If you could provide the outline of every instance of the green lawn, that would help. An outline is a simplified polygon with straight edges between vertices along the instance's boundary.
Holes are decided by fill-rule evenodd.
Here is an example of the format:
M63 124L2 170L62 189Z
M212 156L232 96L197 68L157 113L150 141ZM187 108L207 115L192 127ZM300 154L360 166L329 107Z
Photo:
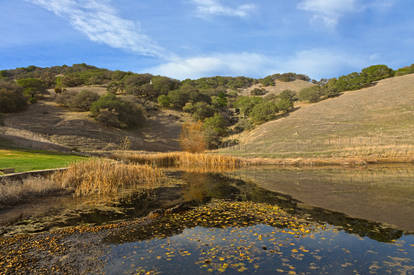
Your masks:
M0 149L0 169L5 168L15 168L15 172L20 172L37 170L58 168L67 167L70 163L81 160L86 159L85 157L57 153L44 151L34 151L14 149Z

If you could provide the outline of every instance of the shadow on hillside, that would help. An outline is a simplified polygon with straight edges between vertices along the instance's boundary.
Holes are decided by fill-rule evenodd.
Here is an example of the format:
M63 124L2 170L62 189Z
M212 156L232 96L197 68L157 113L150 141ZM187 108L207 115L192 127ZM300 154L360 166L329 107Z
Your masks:
M21 146L29 146L29 148L42 149L49 147L54 150L84 151L103 150L115 150L120 149L121 141L128 137L130 142L130 149L139 150L164 151L176 150L179 148L178 139L180 129L174 119L165 115L156 115L149 119L144 127L140 129L128 130L123 130L105 126L91 119L87 113L75 112L71 112L64 108L56 105L51 101L44 100L29 106L28 109L20 113L10 114L5 117L4 122L4 127L0 127L4 136L9 140L14 141Z
M63 152L68 153L72 152L69 148L59 145L51 143L44 142L27 139L21 137L15 136L10 135L0 134L0 138L2 141L0 145L0 148L10 149L14 148L18 149L19 148L30 149L50 151Z
M290 110L290 111L285 113L279 114L272 119L271 121L277 120L283 118L287 117L292 113L300 109L302 107L295 107Z

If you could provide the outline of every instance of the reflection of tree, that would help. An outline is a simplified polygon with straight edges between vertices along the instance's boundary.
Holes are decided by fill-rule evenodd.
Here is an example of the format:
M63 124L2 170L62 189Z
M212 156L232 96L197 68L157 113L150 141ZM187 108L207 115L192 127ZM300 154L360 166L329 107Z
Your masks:
M368 237L374 240L382 242L389 242L404 236L402 231L384 227L383 225L365 220L352 218L340 213L320 208L315 208L301 207L301 202L287 195L269 191L254 184L237 179L230 178L220 174L190 173L184 173L181 178L188 183L183 190L183 200L187 202L194 202L198 205L202 205L209 202L213 199L217 199L227 201L243 201L254 202L251 207L254 208L256 203L264 203L277 206L287 213L292 220L306 220L320 224L329 224L343 228L347 233L356 234L362 237ZM254 211L249 212L245 211L247 215L240 215L235 211L234 216L239 217L234 220L229 215L222 219L220 212L215 216L209 216L203 223L195 223L192 219L185 216L185 212L174 214L175 213L165 215L150 225L140 226L134 226L133 230L124 230L118 234L111 234L107 241L113 243L119 243L130 242L154 238L155 237L167 237L179 234L186 228L191 228L196 226L213 227L231 226L223 222L230 219L233 223L243 227L261 223L265 223L265 217L256 216ZM287 228L284 223L269 224L279 228ZM182 219L171 221L171 215L181 215ZM233 210L223 209L224 212Z

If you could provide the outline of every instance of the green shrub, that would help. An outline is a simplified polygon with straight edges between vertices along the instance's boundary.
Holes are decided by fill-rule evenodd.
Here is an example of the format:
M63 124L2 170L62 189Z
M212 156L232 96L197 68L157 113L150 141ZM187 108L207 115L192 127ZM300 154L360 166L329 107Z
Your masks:
M136 104L129 102L124 101L116 97L114 94L109 93L105 95L100 97L97 101L92 104L91 109L91 114L96 120L101 122L108 126L111 126L119 128L129 128L138 127L144 125L145 119L142 108Z
M36 78L28 78L26 79L21 79L17 80L17 84L23 88L23 93L30 103L34 103L38 100L40 96L46 92L46 87L45 83L41 80Z
M221 144L221 138L225 136L227 133L227 127L229 123L225 117L221 114L217 113L215 115L209 118L205 119L203 126L203 129L205 134L205 138L209 148L211 149L216 148Z
M7 113L18 112L23 110L27 107L27 103L26 99L23 94L23 89L19 86L14 83L10 82L0 81L0 113Z
M376 81L394 76L394 71L390 68L385 65L374 65L369 67L362 69L361 75L365 78L367 83L370 83Z
M291 110L293 107L293 101L289 98L281 98L276 104L279 111L283 112L287 112Z
M245 117L249 115L254 106L264 101L264 99L260 97L254 97L242 96L238 98L237 99L234 103L234 107L240 110L240 113Z
M255 105L252 110L249 116L252 120L252 121L256 123L260 123L265 122L273 118L279 111L279 109L276 103L272 101L268 102L265 102Z
M286 99L292 102L296 101L298 100L296 92L291 90L285 90L283 91L277 96L281 99Z
M414 64L410 65L412 66L408 66L398 69L395 73L396 76L400 76L409 74L413 74L414 72Z
M82 90L82 91L75 95L70 103L69 108L73 109L74 110L85 111L89 111L93 103L97 101L99 99L99 95L97 93L90 91L86 90Z
M252 130L254 127L253 123L248 119L240 119L236 124L234 128L234 132L237 134L247 130Z
M170 101L170 107L174 108L175 109L182 109L189 100L189 93L186 92L181 90L173 90L168 93L169 103Z
M299 99L302 101L307 101L311 103L312 103L320 101L322 95L320 86L312 86L314 87L310 87L302 89L299 93Z
M203 120L214 115L214 110L212 106L204 102L198 102L193 105L193 107L192 114L195 120Z
M157 100L159 105L166 108L170 106L170 100L168 96L166 95L160 95Z
M56 102L61 105L67 107L72 110L77 111L89 111L93 103L97 101L99 99L99 95L96 93L91 91L85 90L80 91L82 92L66 91L58 95L56 99Z
M272 76L268 76L264 78L259 80L259 84L260 83L264 86L274 86L276 85L275 82L274 78Z
M251 90L250 94L253 96L259 96L264 95L268 93L268 91L264 89L254 88L256 89Z

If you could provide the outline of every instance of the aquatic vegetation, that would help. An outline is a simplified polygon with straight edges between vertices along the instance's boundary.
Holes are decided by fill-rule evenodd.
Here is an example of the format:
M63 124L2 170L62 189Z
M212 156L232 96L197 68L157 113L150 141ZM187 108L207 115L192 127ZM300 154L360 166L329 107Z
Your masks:
M113 154L114 158L128 161L134 163L150 165L156 167L163 167L178 168L182 170L198 172L209 172L213 171L216 172L239 168L248 164L244 161L242 159L229 156L218 155L198 153L179 152L165 153L158 153L150 154L140 153L122 152Z
M64 188L73 188L76 195L105 194L114 193L121 189L132 187L152 188L161 185L166 179L163 173L160 169L146 165L130 164L126 164L111 160L103 159L93 159L86 161L72 164L67 170L54 175L53 180L61 183Z

